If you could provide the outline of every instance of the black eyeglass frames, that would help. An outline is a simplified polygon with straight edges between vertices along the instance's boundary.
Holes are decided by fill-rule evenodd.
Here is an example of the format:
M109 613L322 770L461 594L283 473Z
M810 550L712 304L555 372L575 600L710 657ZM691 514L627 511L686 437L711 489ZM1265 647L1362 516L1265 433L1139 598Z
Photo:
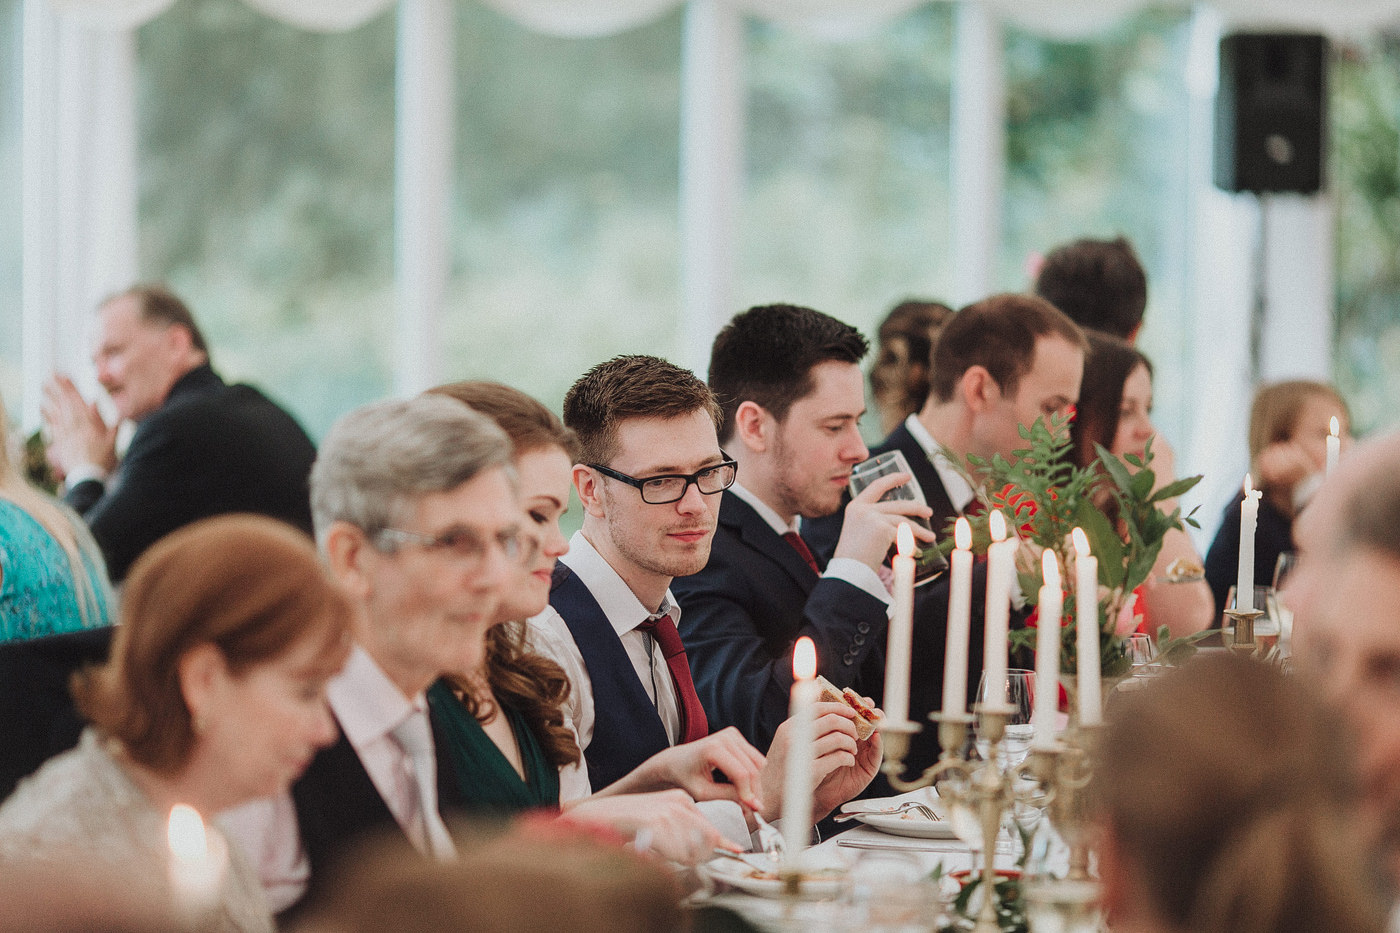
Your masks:
M704 468L689 475L675 474L665 474L642 478L637 478L597 464L584 464L606 476L628 484L638 489L644 502L648 504L666 504L678 501L684 497L690 485L694 484L704 496L716 494L732 486L737 474L737 463L721 452L726 459L719 464Z

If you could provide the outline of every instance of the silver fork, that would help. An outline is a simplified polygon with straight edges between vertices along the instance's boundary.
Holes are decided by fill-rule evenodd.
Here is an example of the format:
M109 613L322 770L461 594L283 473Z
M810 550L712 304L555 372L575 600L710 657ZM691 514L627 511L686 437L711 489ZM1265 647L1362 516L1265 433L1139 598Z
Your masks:
M782 863L785 851L785 843L782 834L770 824L757 812L753 810L753 815L758 827L759 841L765 854L775 863Z
M833 822L845 822L866 815L876 814L881 815L896 815L912 811L916 812L930 820L940 820L936 812L926 805L917 801L905 801L897 806L890 808L852 811L840 814L833 818Z

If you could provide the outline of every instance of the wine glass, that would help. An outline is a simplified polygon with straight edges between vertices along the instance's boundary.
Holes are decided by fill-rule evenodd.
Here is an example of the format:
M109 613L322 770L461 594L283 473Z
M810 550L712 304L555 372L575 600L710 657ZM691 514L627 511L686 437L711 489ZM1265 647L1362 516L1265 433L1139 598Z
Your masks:
M1126 647L1126 653L1131 663L1132 672L1134 676L1145 676L1152 673L1152 666L1156 656L1156 649L1151 636L1147 633L1137 632L1128 636Z
M1006 721L1005 735L1000 747L999 764L1006 770L1020 765L1026 757L1033 734L1032 714L1035 685L1035 671L1023 669L1008 669L1005 695L999 698L987 696L987 685L985 671L980 680L977 695L978 703L1008 706L1012 709ZM979 736L977 746L980 755L986 759L990 751L990 744Z

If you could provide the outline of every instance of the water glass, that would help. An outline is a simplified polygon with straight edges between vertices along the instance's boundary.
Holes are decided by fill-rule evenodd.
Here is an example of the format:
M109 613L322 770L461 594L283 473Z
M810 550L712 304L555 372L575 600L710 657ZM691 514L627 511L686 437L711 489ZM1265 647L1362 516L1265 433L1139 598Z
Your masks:
M926 500L917 479L913 476L906 459L900 450L884 452L853 467L849 482L850 493L853 498L881 477L897 473L909 473L911 477L909 481L885 493L879 501L908 501L926 505ZM933 543L925 544L915 539L915 585L920 586L934 579L948 569L947 560ZM929 521L921 517L909 516L904 520L932 531ZM886 561L887 565L895 555L896 549L892 547Z
M1006 693L1002 698L988 697L985 672L982 676L977 693L978 702L1000 704L1012 707L1015 711L1008 716L1004 737L1000 747L999 761L1003 768L1011 768L1019 765L1026 758L1033 735L1032 716L1035 688L1035 671L1023 669L1009 669L1007 673ZM978 751L985 760L990 751L990 745L979 737L977 743Z

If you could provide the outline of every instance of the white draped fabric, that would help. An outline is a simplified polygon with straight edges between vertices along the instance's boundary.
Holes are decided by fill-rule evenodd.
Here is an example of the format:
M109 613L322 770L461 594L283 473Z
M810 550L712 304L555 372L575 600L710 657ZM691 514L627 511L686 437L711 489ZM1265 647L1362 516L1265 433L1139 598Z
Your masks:
M85 322L100 295L129 283L136 274L136 144L134 94L134 30L179 0L27 0L24 24L24 422L37 423L40 382L55 367L86 373ZM672 12L687 0L244 0L249 6L301 28L326 32L352 29L397 6L400 21L396 178L396 272L401 320L400 391L411 391L436 378L436 335L450 269L447 210L452 172L452 13L455 3L481 2L534 30L562 36L604 35L634 28ZM716 326L733 311L736 268L734 247L743 169L744 17L757 17L832 39L861 36L931 0L689 0L684 51L681 154L683 315L677 357L700 366ZM1249 386L1233 331L1247 322L1255 207L1249 199L1214 192L1208 185L1209 103L1214 73L1214 43L1222 29L1283 27L1347 32L1400 22L1395 0L1217 0L1205 15L1188 81L1201 82L1189 155L1201 181L1189 209L1196 272L1190 316L1200 337L1194 351L1195 380L1235 380L1217 410L1244 412ZM959 0L953 192L959 297L972 297L991 288L1000 213L1004 129L1000 116L1000 31L1004 22L1054 37L1084 37L1114 24L1149 0ZM1331 205L1317 197L1284 202L1270 223L1270 268L1279 270L1269 298L1282 309L1279 328L1310 320L1317 342L1292 340L1286 362L1277 342L1266 337L1264 375L1327 374L1326 358L1298 360L1298 346L1325 347L1331 304ZM1244 432L1226 419L1198 425L1182 449L1184 468L1198 470ZM1187 0L1158 0L1157 7L1187 7Z

